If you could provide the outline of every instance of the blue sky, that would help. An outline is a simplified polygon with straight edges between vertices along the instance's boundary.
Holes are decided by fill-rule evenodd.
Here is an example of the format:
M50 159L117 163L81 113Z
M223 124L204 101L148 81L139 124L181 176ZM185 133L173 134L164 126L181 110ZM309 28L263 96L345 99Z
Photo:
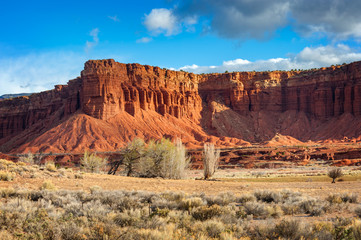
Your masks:
M91 1L19 1L2 1L0 12L0 95L7 93L34 92L50 89L56 84L65 84L68 80L77 77L88 59L100 59L113 58L120 62L129 63L133 62L199 73L234 71L305 69L361 60L361 0L224 0L175 0Z

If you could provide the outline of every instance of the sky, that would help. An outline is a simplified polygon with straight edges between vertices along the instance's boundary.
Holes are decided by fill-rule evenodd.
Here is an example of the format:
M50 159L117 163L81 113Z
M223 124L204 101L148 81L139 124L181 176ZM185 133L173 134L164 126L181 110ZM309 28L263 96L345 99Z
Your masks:
M0 11L0 94L31 92L37 92L52 89L55 84L66 84L68 80L79 77L85 62L90 59L105 59L112 58L119 62L128 63L137 63L199 73L234 71L251 71L305 69L324 67L361 60L361 1L357 0L195 0L142 0L124 1L118 0L88 1L47 1L36 0L28 1L2 1Z

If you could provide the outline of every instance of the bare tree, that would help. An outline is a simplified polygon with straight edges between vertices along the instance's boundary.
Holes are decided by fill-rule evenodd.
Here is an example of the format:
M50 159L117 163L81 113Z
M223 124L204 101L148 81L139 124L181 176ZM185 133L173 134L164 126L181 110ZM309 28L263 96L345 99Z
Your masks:
M204 175L204 179L209 179L215 172L218 167L219 160L220 154L220 150L215 149L215 148L214 144L212 144L206 143L205 145L204 143L203 161Z
M328 171L328 175L331 179L332 177L332 183L336 183L335 182L336 179L341 177L343 176L342 169L338 168L334 168L334 169Z

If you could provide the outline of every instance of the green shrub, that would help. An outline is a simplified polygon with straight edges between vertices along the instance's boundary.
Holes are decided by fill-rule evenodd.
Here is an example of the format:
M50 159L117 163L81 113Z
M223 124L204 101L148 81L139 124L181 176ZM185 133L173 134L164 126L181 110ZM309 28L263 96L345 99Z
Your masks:
M84 169L93 173L95 172L99 172L101 170L105 167L107 163L107 159L96 156L96 154L91 154L86 151L81 159L81 161L80 162Z

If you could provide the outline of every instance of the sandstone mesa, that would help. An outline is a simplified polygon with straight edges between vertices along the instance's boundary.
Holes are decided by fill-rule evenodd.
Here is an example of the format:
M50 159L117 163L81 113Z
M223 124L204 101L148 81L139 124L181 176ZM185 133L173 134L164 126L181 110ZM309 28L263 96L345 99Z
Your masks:
M58 85L52 90L21 97L0 101L0 151L5 153L36 152L82 152L86 149L102 151L112 151L118 149L135 137L146 139L173 138L181 138L188 148L201 147L204 142L211 142L223 147L228 147L263 143L268 144L293 145L308 141L333 142L348 139L357 143L361 138L361 62L356 62L346 65L303 71L243 72L217 74L196 74L137 64L124 64L109 60L88 60L80 77L69 81L67 85Z

